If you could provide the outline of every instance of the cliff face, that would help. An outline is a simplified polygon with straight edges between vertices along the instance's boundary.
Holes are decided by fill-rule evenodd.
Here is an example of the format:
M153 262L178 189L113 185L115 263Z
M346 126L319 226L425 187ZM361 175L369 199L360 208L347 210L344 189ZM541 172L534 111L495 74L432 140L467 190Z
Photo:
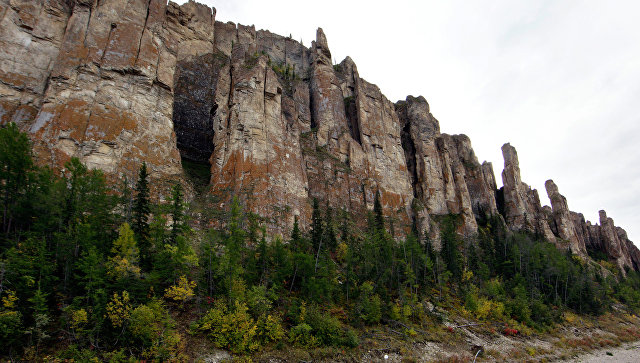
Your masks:
M215 10L191 1L181 6L161 0L0 0L0 123L15 122L31 135L39 163L60 167L74 155L90 167L102 169L112 179L124 174L134 179L141 161L147 162L153 179L186 181L183 162L201 163L212 171L208 192L226 204L232 194L244 199L249 208L263 217L269 232L286 233L297 215L303 225L310 221L310 200L315 197L334 207L362 214L372 207L376 190L380 191L386 215L396 234L414 225L438 241L437 215L459 214L459 234L474 235L480 222L493 215L504 219L509 230L534 232L561 247L585 257L589 251L602 251L621 267L640 268L640 252L602 210L598 226L585 221L583 216L572 211L552 180L545 185L552 207L541 207L538 193L521 180L516 150L509 144L504 144L503 188L498 191L491 162L478 162L467 135L443 135L423 96L392 103L375 86L361 78L354 62L349 58L334 66L327 39L320 28L310 49L294 40L251 27L215 21Z

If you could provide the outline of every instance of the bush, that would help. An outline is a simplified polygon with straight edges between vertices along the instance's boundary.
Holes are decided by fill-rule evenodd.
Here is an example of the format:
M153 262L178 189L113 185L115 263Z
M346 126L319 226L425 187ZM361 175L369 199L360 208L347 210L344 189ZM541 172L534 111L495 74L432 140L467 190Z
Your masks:
M215 307L209 310L199 323L197 329L206 334L217 347L230 350L234 353L248 353L257 350L260 346L257 340L257 326L247 311L248 309L245 304L236 301L234 311L230 313L224 304L217 302Z
M554 317L552 316L552 312L548 305L546 305L540 300L536 299L530 304L531 310L531 316L534 321L539 324L543 326L551 326L554 321Z
M22 324L22 317L20 312L16 311L0 311L0 340L4 342L2 348L0 348L0 351L4 351L4 349L8 349L11 344L19 341L23 333Z
M95 351L87 349L79 349L77 345L71 344L64 350L57 353L57 358L65 359L63 361L67 361L90 362L100 362L100 360L97 356ZM58 361L57 359L54 361Z
M342 333L341 324L337 318L328 315L314 309L310 309L307 319L307 321L313 329L314 334L318 339L321 344L326 345L337 346L341 345L341 335Z
M183 344L181 337L174 329L175 324L169 315L166 309L159 300L153 300L146 304L138 306L131 313L128 322L129 330L133 339L133 342L141 345L143 349L142 355L148 358L156 360L168 360L178 358L178 353L181 349Z
M197 284L193 281L188 281L184 275L179 278L178 283L166 289L164 297L177 303L183 304L189 300L195 295L193 290Z
M111 321L113 327L117 328L122 326L128 319L130 315L132 307L129 302L129 294L127 291L123 291L121 295L114 293L111 301L107 304L106 308L107 312L107 316Z
M265 286L253 286L246 294L246 299L250 309L254 316L260 316L267 313L271 309L272 303L272 299L270 295Z
M306 320L311 327L315 337L320 344L328 346L345 346L352 347L358 345L357 335L349 328L344 328L341 322L335 317L317 310L318 309L310 309Z
M492 301L483 297L478 300L478 307L475 313L477 319L483 320L488 319L495 320L499 320L503 319L505 307L503 303L499 302Z
M406 322L410 321L411 317L412 317L413 313L411 306L407 304L402 305L398 302L391 305L390 310L390 314L391 319Z
M257 326L257 335L262 344L266 344L280 341L284 337L285 333L280 317L276 315L263 315L258 319Z
M381 301L380 297L376 294L373 293L373 283L368 281L362 284L360 288L360 296L357 308L357 318L370 325L377 324L380 320L382 316Z
M142 341L144 346L150 345L153 339L161 329L156 313L148 305L140 305L132 311L129 321L129 328L133 337Z
M352 348L358 347L359 343L359 339L357 334L353 329L349 328L347 328L343 341L342 345Z
M305 323L301 323L293 327L292 327L289 333L289 341L291 344L301 346L305 348L310 348L317 347L319 344L318 340L312 333L312 327Z
M527 299L524 290L520 285L513 290L516 291L516 297L513 299L508 301L507 308L511 316L516 320L520 322L526 323L530 323L531 319L531 310L529 307Z

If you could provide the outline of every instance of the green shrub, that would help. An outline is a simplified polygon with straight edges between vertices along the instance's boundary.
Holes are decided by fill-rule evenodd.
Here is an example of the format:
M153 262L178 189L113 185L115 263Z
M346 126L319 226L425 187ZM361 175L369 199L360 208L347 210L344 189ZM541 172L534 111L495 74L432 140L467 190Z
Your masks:
M19 341L23 333L22 324L22 317L20 312L16 311L8 311L0 311L0 340L4 342L5 347L1 348L0 347L0 351L4 350L4 348L8 348L10 344L14 343Z
M285 331L282 325L281 318L276 315L263 315L258 319L257 326L257 335L259 340L264 344L280 341L285 335Z
M341 345L341 337L342 333L341 324L337 318L321 312L315 309L310 309L307 318L307 322L313 329L314 335L322 345L337 346Z
M289 335L289 342L294 345L303 346L301 347L308 348L316 347L320 344L318 340L312 333L312 327L305 323L301 323L291 328Z
M344 334L342 345L352 348L358 347L359 343L359 339L357 334L353 329L349 328L348 327Z
M357 308L357 317L369 325L377 324L380 320L382 316L381 300L379 296L373 293L373 286L372 282L368 281L362 284L360 288L360 296Z
M161 301L157 300L152 300L148 303L137 307L132 311L128 320L128 327L134 344L138 344L143 348L142 352L142 356L153 360L169 360L178 358L183 344L181 336L175 329L175 325Z
M160 319L152 308L146 305L141 305L133 310L129 318L129 328L133 337L142 341L144 346L149 346L162 327Z
M198 330L206 334L217 347L230 350L234 353L248 353L257 350L260 346L257 340L257 325L248 313L246 304L236 302L234 311L230 312L224 304L218 302L214 308L210 309L202 319L198 325Z
M57 357L68 361L91 362L100 362L97 356L95 351L87 349L79 349L77 345L71 344L64 350L58 352Z
M111 352L106 353L105 352L103 361L107 361L110 363L135 363L139 361L133 357L132 357L125 353L125 349L118 349L120 350L115 350Z
M267 291L266 287L261 285L262 286L254 286L246 292L246 299L251 312L255 316L260 316L267 313L271 309L272 303L271 294Z

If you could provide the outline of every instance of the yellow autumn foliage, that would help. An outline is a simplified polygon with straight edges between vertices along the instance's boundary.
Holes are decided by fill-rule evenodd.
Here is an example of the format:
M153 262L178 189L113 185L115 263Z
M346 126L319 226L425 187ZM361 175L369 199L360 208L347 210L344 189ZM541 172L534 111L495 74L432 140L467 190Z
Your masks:
M478 306L475 314L477 318L481 320L490 319L499 320L503 318L504 310L505 308L503 303L494 301L484 298L480 298L478 302Z
M127 291L123 291L121 295L114 293L111 301L107 304L106 308L107 312L107 316L111 321L112 325L115 327L121 327L129 318L131 314L132 307L130 303L129 295Z
M81 327L88 322L88 315L85 309L79 309L71 312L71 321L70 321L72 328L77 329Z
M196 285L195 281L189 281L183 274L179 279L177 284L170 287L166 289L164 297L175 302L183 303L191 299L194 295L194 289Z
M140 270L138 263L139 254L134 237L134 233L128 223L124 223L119 230L119 237L113 244L111 251L113 256L108 259L107 264L107 274L111 277L118 279L125 278L131 276L136 277L140 277Z
M14 290L6 290L6 296L2 297L2 305L4 309L11 309L15 308L18 299Z
M234 353L247 353L257 350L260 346L258 339L258 328L256 323L247 312L248 308L243 304L236 302L234 311L229 312L224 304L217 303L215 307L209 310L206 315L202 318L198 326L198 330L205 333L217 347L230 350ZM272 320L268 324L276 323ZM274 336L281 336L277 332Z

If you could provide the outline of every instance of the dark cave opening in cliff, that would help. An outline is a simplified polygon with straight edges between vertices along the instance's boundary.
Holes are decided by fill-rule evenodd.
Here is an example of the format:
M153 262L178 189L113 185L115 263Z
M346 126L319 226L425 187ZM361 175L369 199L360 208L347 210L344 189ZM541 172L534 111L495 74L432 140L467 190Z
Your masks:
M351 136L355 140L360 144L363 144L361 139L357 108L355 97L351 96L344 99L345 113L347 121Z
M417 168L416 150L415 145L410 133L410 123L405 121L401 134L401 144L403 148L405 154L405 158L411 181L414 197L415 198L422 198L422 194L420 185L418 181Z
M211 178L211 166L210 159L214 149L213 139L215 135L213 121L218 110L218 106L215 101L215 88L212 74L216 68L212 64L211 56L204 56L177 62L174 89L173 122L177 145L181 157L183 169L187 178L197 190L204 190L208 185Z

